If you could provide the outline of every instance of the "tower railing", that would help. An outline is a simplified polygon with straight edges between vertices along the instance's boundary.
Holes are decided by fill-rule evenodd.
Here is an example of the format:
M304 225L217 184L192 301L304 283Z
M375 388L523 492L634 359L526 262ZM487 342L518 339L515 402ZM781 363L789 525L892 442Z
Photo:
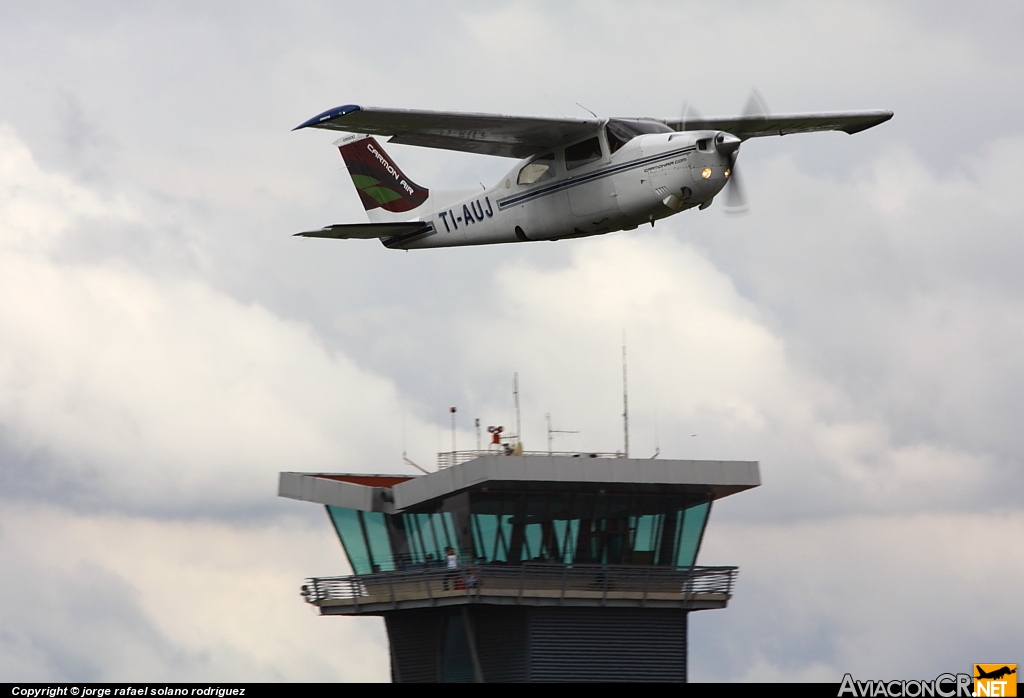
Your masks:
M483 565L453 568L426 568L380 572L369 574L307 579L302 592L306 601L319 606L345 604L359 605L448 598L465 596L471 601L497 596L515 603L527 598L542 598L555 603L570 599L611 600L631 600L643 605L647 600L680 601L702 597L729 599L738 571L737 567L669 567L634 565L524 563L520 565Z
M555 456L559 457L588 458L625 458L625 454L620 452L570 451L523 451L516 453L510 449L502 448L495 448L484 450L464 450L449 452L438 452L437 457L437 469L442 469L461 464L482 456L508 456L515 455L537 457Z

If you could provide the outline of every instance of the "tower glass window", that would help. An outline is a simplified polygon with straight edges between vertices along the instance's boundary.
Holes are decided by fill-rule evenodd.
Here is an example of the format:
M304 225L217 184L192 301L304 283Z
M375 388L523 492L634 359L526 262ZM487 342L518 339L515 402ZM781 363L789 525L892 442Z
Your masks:
M490 493L476 492L469 500L469 511L439 511L392 514L356 511L328 505L328 511L356 574L443 565L448 547L456 550L460 563L513 564L528 562L679 566L694 566L710 508L710 501L673 496L578 493L559 494L509 491ZM447 501L434 506L443 509Z

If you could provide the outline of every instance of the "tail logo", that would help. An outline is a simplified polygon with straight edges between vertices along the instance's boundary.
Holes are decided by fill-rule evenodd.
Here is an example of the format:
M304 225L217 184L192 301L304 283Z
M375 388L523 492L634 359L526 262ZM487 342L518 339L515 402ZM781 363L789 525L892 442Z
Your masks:
M382 208L387 211L399 213L415 209L424 203L429 195L429 190L415 184L392 162L374 138L369 137L340 145L339 148L365 209L369 211L376 208Z

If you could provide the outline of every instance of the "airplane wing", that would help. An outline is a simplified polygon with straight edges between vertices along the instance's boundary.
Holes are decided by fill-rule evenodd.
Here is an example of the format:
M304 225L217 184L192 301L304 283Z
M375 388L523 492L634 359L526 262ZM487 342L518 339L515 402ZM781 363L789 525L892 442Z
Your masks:
M719 130L728 132L744 140L754 137L771 136L822 131L842 131L852 134L865 130L889 120L893 115L892 111L877 110L850 112L773 115L767 116L742 116L734 117L690 118L683 120L667 120L667 125L677 131L688 130Z
M464 113L393 109L347 105L321 113L293 129L318 128L391 137L390 142L520 159L587 135L597 129L603 121L596 119L523 117L492 114Z
M399 237L414 237L425 236L434 232L432 224L425 222L414 222L372 223L344 224L331 225L315 231L301 232L294 236L341 239L368 239L383 238L387 240Z
M389 137L389 142L514 158L524 158L588 135L604 122L600 119L590 119L510 116L497 114L464 113L380 108L344 105L315 116L293 129L316 128ZM664 121L674 130L724 130L744 140L752 137L821 131L839 130L851 134L870 128L892 118L892 111L860 111L852 112L699 118Z

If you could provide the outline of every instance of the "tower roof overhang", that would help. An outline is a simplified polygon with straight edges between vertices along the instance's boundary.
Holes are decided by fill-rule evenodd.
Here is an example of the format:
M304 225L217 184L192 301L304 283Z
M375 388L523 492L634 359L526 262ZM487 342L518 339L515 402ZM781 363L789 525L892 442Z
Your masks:
M471 490L508 489L543 492L660 493L671 493L717 499L761 485L757 461L728 461L568 457L564 456L514 456L494 455L481 457L424 475L416 476L282 472L279 479L279 496L358 510L396 513L412 509Z

